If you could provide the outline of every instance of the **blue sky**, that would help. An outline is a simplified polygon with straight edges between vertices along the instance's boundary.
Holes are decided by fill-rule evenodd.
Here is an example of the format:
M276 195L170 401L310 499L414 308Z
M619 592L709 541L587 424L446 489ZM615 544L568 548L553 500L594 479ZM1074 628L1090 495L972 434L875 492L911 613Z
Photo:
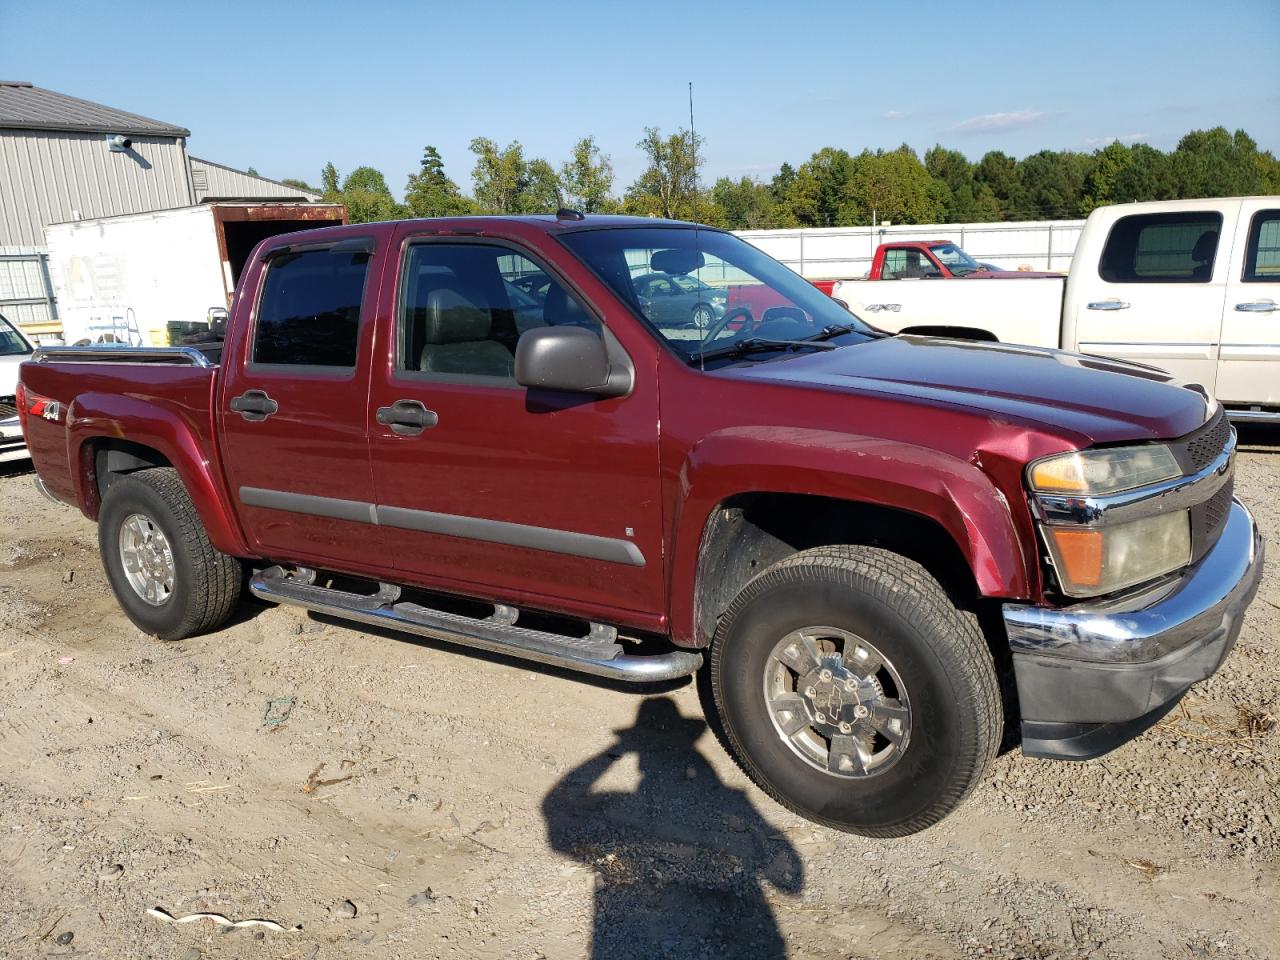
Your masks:
M0 0L0 75L190 127L192 154L278 178L295 175L315 183L327 159L344 172L364 163L380 168L398 195L428 142L440 148L451 176L469 190L472 136L519 142L558 165L578 137L592 133L613 160L619 193L642 168L635 144L647 124L671 131L688 122L686 83L694 82L697 128L706 139L704 176L771 176L783 160L798 164L824 144L855 151L908 143L920 151L939 141L975 158L993 148L1020 156L1044 148L1092 149L1116 137L1169 149L1186 130L1220 125L1248 130L1264 148L1280 153L1280 2L959 3L653 2L276 3L233 0L198 4Z

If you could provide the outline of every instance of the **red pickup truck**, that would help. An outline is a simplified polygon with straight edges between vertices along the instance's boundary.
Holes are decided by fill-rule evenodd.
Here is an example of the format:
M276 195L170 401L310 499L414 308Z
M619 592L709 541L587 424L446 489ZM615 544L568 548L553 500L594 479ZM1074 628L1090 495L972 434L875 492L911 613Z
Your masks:
M902 836L938 822L974 789L1009 732L1032 757L1093 758L1145 730L1228 655L1262 571L1263 544L1249 512L1232 498L1235 434L1213 399L1152 369L1044 349L888 335L865 325L789 270L729 233L683 223L562 213L554 217L418 220L317 229L263 240L242 275L221 348L43 348L21 368L18 402L41 489L98 521L102 561L123 610L141 629L168 640L215 630L232 611L245 581L257 597L623 681L657 681L697 674L706 712L740 766L772 797L820 823L877 837ZM703 325L657 325L645 315L632 280L655 273L760 285L763 293Z
M1004 279L1062 277L1060 272L997 269L977 261L953 242L946 240L925 241L894 241L880 244L875 252L871 269L866 278L872 280L912 279Z

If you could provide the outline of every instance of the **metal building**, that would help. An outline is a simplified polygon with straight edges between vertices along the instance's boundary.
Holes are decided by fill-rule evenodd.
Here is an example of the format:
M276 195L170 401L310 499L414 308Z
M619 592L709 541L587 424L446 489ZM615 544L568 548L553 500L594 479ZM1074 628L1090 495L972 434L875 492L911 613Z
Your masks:
M296 188L283 183L192 156L189 159L193 189L197 203L223 201L267 200L296 201L320 201L321 195Z
M45 227L51 224L190 206L211 200L314 201L318 195L187 155L189 129L16 81L0 81L0 311L36 335L56 329L57 317L46 254Z

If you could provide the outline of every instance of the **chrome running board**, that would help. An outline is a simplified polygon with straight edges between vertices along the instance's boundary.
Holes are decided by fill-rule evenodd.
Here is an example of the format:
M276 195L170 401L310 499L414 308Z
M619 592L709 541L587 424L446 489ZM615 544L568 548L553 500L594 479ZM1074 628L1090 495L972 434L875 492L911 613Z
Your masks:
M674 650L648 656L623 653L614 627L593 623L587 636L573 637L516 626L519 611L504 605L495 605L493 614L485 618L468 617L400 600L400 587L381 583L376 594L360 594L317 586L314 571L289 572L279 566L256 572L250 579L250 590L256 597L270 602L301 607L325 615L433 638L588 674L629 682L659 682L694 674L702 664L702 655L696 651Z

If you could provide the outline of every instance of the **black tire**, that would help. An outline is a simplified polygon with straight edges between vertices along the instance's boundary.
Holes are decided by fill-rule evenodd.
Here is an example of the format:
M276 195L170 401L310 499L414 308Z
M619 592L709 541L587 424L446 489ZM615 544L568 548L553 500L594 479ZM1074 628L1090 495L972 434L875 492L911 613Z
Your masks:
M165 640L176 640L211 631L226 621L239 599L243 574L239 560L218 551L210 543L198 515L175 469L154 467L113 480L104 495L99 517L99 542L104 568L117 600L130 620L144 632ZM148 603L131 584L121 556L120 541L123 524L132 516L141 514L162 532L171 550L175 572L171 591L159 604Z
M995 666L975 617L956 608L936 580L921 566L891 551L863 546L833 546L802 551L768 568L745 586L721 618L712 645L704 691L704 708L717 714L711 724L743 771L771 797L803 816L836 829L879 838L906 836L927 828L954 810L986 774L1002 739L1002 708ZM894 666L910 699L910 734L894 763L872 776L855 779L834 775L805 761L776 729L766 702L765 672L776 644L794 631L819 624L846 630L873 643Z

